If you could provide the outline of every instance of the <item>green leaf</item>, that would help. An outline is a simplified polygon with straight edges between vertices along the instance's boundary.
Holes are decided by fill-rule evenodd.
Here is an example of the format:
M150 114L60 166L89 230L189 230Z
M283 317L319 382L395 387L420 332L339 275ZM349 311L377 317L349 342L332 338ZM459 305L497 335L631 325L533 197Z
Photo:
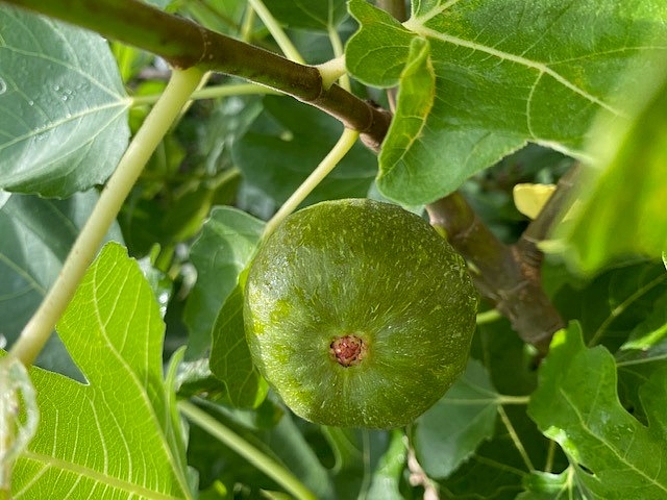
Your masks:
M66 200L49 200L33 196L12 194L0 210L0 288L0 317L2 321L0 333L6 337L11 345L37 308L60 271L63 262L80 230L98 199L95 190L83 193L78 193ZM81 377L58 337L53 335L36 363L41 367L77 378ZM122 241L122 235L115 224L107 236L107 240Z
M104 182L116 166L127 145L129 134L127 123L128 100L122 84L117 66L106 41L98 35L12 8L2 7L0 11L2 34L0 41L0 160L0 188L25 193L37 193L44 196L65 197Z
M332 484L327 471L317 458L310 447L303 430L289 413L281 414L282 418L268 427L255 425L257 420L265 417L258 417L259 412L266 410L272 413L279 406L268 398L258 410L248 411L232 410L222 405L207 404L207 412L213 416L241 438L293 472L319 499L334 499ZM189 463L199 469L204 487L215 480L221 480L231 487L242 483L251 494L246 498L262 498L261 490L280 488L274 481L248 463L241 457L197 426L190 427L190 437L188 451Z
M205 223L201 234L192 246L190 257L198 273L197 281L188 298L184 314L184 321L188 327L190 335L188 353L189 358L200 356L211 344L211 331L220 310L237 283L239 274L249 263L264 228L263 222L239 210L229 207L215 207Z
M586 500L586 498L579 492L574 483L573 478L574 472L572 466L560 474L554 474L538 471L534 471L524 479L525 492L516 497L516 500Z
M383 431L371 431L364 429L329 427L322 427L322 431L334 454L335 462L331 472L334 480L337 498L364 498L370 495L370 490L373 486L372 482L379 467L382 474L389 475L388 484L375 484L376 492L386 488L392 489L391 484L396 481L396 468L401 466L395 463L396 457L388 454L388 434ZM393 454L400 456L398 445L394 444Z
M553 303L566 319L578 320L588 346L602 343L613 352L623 345L628 339L642 324L646 325L649 317L653 314L659 314L656 308L656 300L667 295L667 275L661 262L627 262L603 273L590 280L562 285L553 296ZM563 268L549 270L549 272L563 273Z
M305 2L297 0L264 0L265 5L276 19L292 28L312 29L313 30L326 30L331 27L334 28L347 17L346 0L322 0L315 2Z
M656 373L642 389L641 398L646 408L649 424L648 429L623 409L618 400L615 361L605 348L585 349L579 325L571 324L568 328L557 333L552 341L550 353L540 368L540 384L530 401L529 412L544 434L560 444L571 463L580 465L574 469L576 480L582 493L593 498L616 499L641 498L646 500L666 498L667 492L667 471L662 465L667 459L667 444L665 437L664 407L667 403L667 370Z
M501 4L473 0L413 2L412 18L401 25L363 0L350 0L349 10L361 25L361 29L346 45L346 62L349 72L367 84L384 87L400 84L413 85L417 76L403 68L414 63L409 49L414 39L426 39L430 47L430 62L435 74L435 100L427 117L405 114L407 121L423 120L420 127L399 124L404 119L398 116L392 127L402 131L411 130L411 135L398 134L383 143L383 149L406 149L402 155L381 156L379 187L387 197L406 204L428 203L457 189L467 177L495 163L501 158L530 142L547 145L576 156L584 156L584 142L593 119L601 109L615 115L624 114L623 101L616 97L619 76L636 56L649 51L655 37L666 33L667 5L657 0L638 0L630 4L591 0L564 5L560 0L547 0L527 7L523 0L510 0ZM425 101L423 94L404 95L406 108L410 100Z
M619 121L604 115L595 128L591 147L597 154L598 161L589 169L588 178L580 190L586 201L567 237L572 246L573 257L583 271L594 271L613 260L633 254L642 254L658 259L667 246L667 214L663 206L667 191L667 183L664 178L664 168L667 163L667 83L666 58L663 54L654 64L661 69L656 77L646 72L645 78L636 81L627 90L632 109L636 110L629 121Z
M415 422L413 439L416 454L420 464L430 478L447 478L456 468L473 454L480 443L493 437L499 401L499 396L492 385L487 372L479 362L470 360L465 373L448 391L442 399Z
M254 367L249 349L246 341L243 316L243 285L238 283L226 300L216 320L213 330L213 340L210 359L210 367L213 374L225 384L228 399L233 406L244 408L255 408L264 400L268 391L267 383Z
M276 96L264 97L264 111L246 133L234 145L233 156L244 175L246 182L259 189L278 204L282 204L316 167L332 148L342 133L341 123L316 109L294 100ZM307 199L305 205L328 199L355 197L365 197L376 173L376 160L372 153L359 142L341 161L331 174L327 176Z
M174 409L169 406L170 399L162 377L162 347L164 328L157 303L137 264L128 258L124 247L110 243L102 251L83 279L75 296L58 325L58 331L88 383L84 384L34 367L30 373L36 388L41 416L38 432L24 456L17 462L12 485L14 498L86 498L107 499L136 498L191 499L185 472L185 458L179 422L173 419Z

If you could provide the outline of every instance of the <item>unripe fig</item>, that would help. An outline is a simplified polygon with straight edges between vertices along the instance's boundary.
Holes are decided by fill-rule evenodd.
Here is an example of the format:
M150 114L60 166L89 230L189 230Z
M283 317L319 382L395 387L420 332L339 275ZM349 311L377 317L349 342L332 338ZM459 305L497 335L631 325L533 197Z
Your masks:
M322 202L290 215L263 244L251 266L246 284L244 314L247 340L256 366L289 407L299 416L316 423L345 427L390 428L410 423L439 399L465 368L475 324L477 298L463 260L427 222L395 205L368 200L354 199Z

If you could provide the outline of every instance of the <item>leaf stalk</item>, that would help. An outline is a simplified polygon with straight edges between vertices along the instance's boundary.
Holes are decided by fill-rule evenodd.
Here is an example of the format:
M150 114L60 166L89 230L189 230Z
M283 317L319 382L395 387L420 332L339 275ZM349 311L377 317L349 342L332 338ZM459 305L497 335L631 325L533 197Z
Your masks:
M230 429L190 402L181 401L177 404L182 413L192 422L196 424L246 459L253 465L273 479L299 500L316 500L315 495L297 478L293 474L280 464L236 434Z
M187 70L174 72L162 96L151 111L142 126L133 139L115 171L109 179L100 196L89 218L70 251L61 271L36 312L24 328L10 352L16 356L28 367L34 362L69 303L86 271L92 262L107 232L119 212L122 205L150 157L198 85L204 74L200 69L194 68Z

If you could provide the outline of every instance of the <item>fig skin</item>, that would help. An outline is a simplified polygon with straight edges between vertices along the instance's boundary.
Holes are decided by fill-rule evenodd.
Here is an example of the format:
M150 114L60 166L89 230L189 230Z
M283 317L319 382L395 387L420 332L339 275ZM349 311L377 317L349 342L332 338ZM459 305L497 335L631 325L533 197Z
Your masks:
M290 215L262 245L250 268L245 290L244 316L246 336L254 362L263 375L293 411L304 419L324 425L388 429L408 424L440 399L465 368L475 327L477 297L463 260L427 222L395 205L364 199L325 201Z

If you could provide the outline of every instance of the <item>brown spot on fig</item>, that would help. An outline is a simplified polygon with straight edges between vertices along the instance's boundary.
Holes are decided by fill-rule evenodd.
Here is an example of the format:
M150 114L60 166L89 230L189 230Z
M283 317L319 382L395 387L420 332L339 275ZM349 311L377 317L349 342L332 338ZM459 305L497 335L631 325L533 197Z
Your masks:
M330 343L330 354L340 365L346 368L352 366L357 365L362 361L366 354L367 346L361 338L354 334L348 334L348 335L337 337Z

